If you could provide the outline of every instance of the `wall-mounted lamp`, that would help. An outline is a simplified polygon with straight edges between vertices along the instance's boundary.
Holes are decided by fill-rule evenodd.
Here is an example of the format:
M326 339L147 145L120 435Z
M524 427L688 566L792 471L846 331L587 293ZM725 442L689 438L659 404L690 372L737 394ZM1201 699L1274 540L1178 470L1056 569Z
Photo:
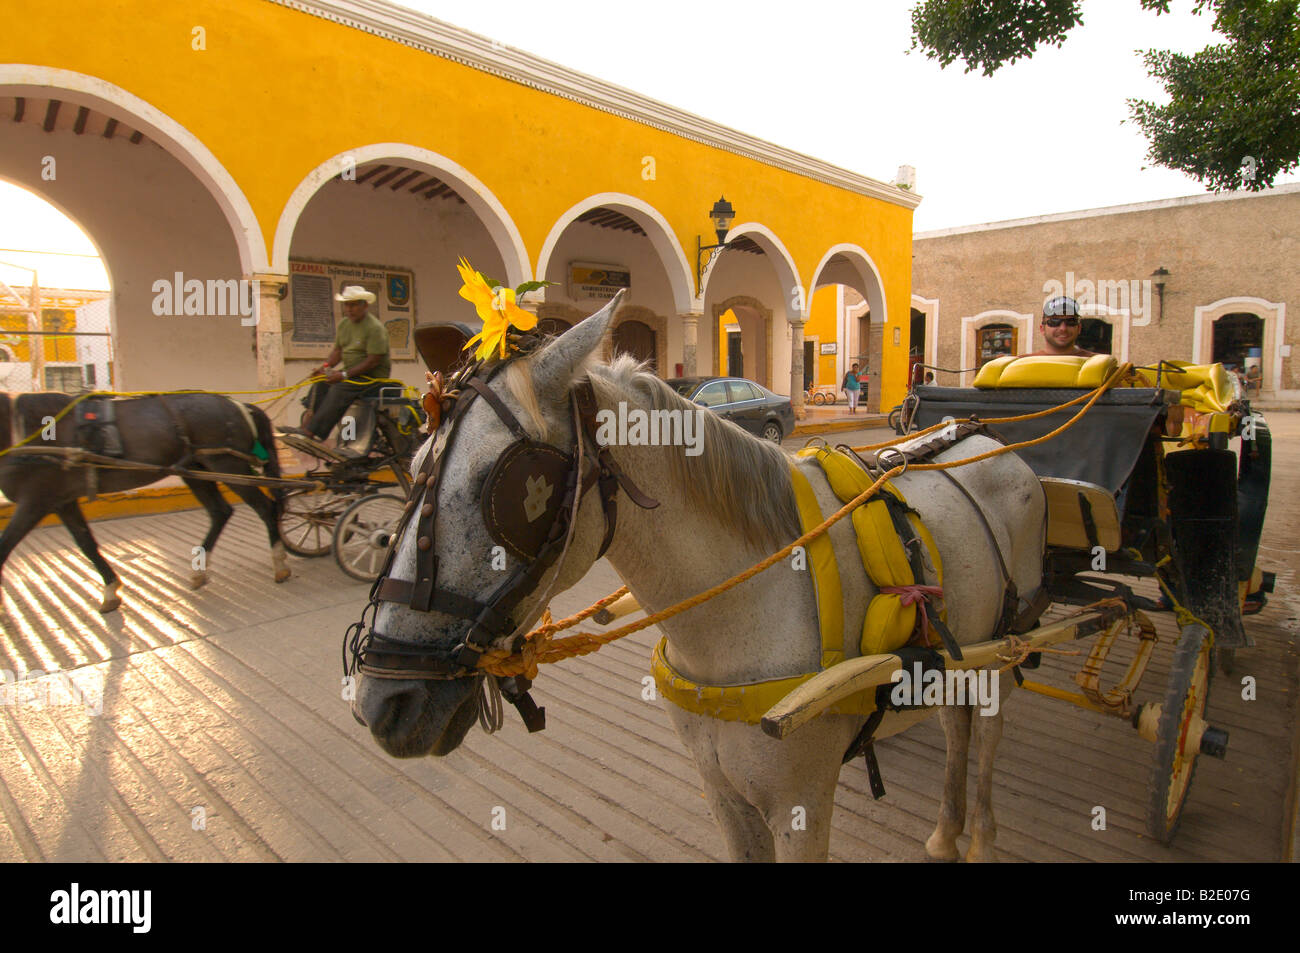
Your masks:
M1151 278L1157 294L1158 304L1157 324L1161 323L1163 316L1163 299L1166 282L1171 273L1161 265L1152 273Z
M725 237L735 216L735 211L723 195L713 206L710 212L710 217L714 225L717 240L717 244L707 245L702 244L702 239L697 235L697 295L702 291L702 275L704 268L704 253L718 250L728 247Z

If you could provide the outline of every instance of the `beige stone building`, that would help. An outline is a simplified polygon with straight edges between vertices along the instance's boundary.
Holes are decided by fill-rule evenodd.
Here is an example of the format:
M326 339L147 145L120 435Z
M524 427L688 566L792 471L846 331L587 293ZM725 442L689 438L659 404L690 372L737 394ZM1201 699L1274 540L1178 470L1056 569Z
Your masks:
M912 357L954 371L974 369L1001 353L1028 354L1043 346L1039 320L1044 301L1058 294L1072 295L1086 314L1079 345L1141 364L1169 358L1259 368L1261 407L1300 407L1300 371L1292 355L1300 340L1295 311L1300 304L1300 185L1293 184L1257 193L1243 192L1189 197L1014 220L916 234L913 242ZM939 373L938 384L969 385L972 373Z

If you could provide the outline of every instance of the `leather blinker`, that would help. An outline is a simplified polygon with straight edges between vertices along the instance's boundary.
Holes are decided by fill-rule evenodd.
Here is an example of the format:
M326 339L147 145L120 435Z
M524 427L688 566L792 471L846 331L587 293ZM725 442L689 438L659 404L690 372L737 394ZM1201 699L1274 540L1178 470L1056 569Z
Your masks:
M481 501L483 519L492 539L517 558L528 561L535 559L546 541L563 504L570 473L574 464L573 457L552 446L522 439L510 446L498 459L487 476Z

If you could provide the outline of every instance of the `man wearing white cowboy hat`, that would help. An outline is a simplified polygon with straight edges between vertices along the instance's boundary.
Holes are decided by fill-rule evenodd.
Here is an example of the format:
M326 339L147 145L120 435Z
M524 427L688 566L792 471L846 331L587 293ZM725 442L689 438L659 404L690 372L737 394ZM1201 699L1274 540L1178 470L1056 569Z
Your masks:
M348 285L334 299L343 303L345 318L338 326L334 346L325 362L313 370L327 379L314 385L307 404L314 408L305 433L319 440L324 440L356 399L381 385L372 382L390 377L391 367L387 330L376 317L368 313L368 305L375 302L377 296L358 285ZM341 363L343 369L331 371L332 366Z

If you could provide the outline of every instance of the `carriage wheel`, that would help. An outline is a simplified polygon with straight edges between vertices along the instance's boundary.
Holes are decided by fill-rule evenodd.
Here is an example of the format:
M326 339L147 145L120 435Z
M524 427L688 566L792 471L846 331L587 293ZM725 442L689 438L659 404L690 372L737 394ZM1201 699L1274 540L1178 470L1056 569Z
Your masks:
M1214 665L1213 641L1210 632L1201 625L1192 624L1184 627L1177 646L1156 732L1156 747L1147 812L1147 828L1149 833L1163 844L1170 845L1178 828L1195 769L1197 757L1204 750L1221 755L1227 734L1207 727L1204 717Z
M405 498L391 493L382 493L363 498L353 503L338 520L333 535L332 545L336 560L345 573L356 579L369 582L374 580L382 570L391 539L401 521L404 510Z
M901 425L901 420L902 412L901 407L896 407L889 413L888 420L888 426L897 434L902 436L903 432Z
M826 401L826 397L821 393L815 393L812 398L812 403L816 405L824 405Z
M358 492L325 489L306 491L287 495L282 499L279 523L280 536L286 548L296 555L304 557L320 557L330 552L335 523L347 508L361 496Z

